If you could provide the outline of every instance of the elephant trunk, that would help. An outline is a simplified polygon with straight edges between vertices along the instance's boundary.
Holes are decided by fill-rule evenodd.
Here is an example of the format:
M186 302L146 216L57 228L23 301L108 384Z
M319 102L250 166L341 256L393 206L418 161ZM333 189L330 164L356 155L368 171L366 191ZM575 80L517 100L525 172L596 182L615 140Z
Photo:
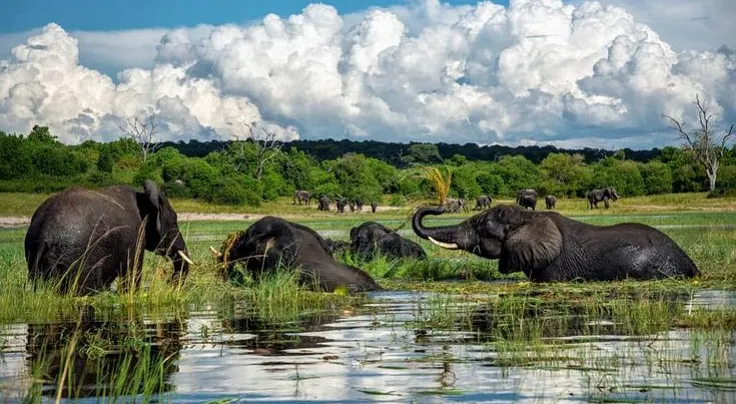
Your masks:
M450 249L459 249L468 250L478 243L475 242L475 233L470 225L470 223L466 221L454 226L443 226L427 228L422 225L423 218L427 215L440 215L446 211L442 206L437 208L421 208L413 217L412 224L414 232L421 238L430 240L433 243L443 248Z

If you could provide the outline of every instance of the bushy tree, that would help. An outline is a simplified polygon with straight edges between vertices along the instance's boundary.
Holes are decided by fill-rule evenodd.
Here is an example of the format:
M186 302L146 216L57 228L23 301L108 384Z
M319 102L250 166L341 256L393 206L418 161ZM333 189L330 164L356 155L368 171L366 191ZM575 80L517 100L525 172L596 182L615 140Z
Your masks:
M543 180L540 188L540 192L553 194L559 196L564 196L571 197L584 195L586 189L592 178L592 171L584 163L584 159L582 155L578 154L573 155L560 153L550 153L540 164L540 168Z
M501 193L507 196L514 196L519 189L536 188L539 186L540 178L540 171L538 166L523 156L518 155L516 156L504 156L500 158L496 167L498 171L491 173L500 175L503 180L505 186L502 190Z
M645 193L648 195L668 193L672 192L672 174L669 166L661 162L653 161L641 166L641 174L644 180Z

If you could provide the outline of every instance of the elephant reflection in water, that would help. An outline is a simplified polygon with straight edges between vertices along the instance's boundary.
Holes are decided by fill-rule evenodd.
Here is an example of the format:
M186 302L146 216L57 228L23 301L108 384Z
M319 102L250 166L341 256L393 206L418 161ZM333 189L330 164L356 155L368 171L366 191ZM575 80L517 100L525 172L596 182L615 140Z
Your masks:
M87 307L77 322L50 324L29 324L26 348L29 373L37 383L31 388L42 395L55 397L60 379L65 378L61 397L69 399L104 396L111 393L124 395L155 394L173 391L172 387L167 381L172 374L178 371L177 362L182 345L180 339L182 324L177 321L143 324L140 318L115 322L96 321L92 307ZM144 377L135 383L133 375L140 370L151 377ZM116 391L115 387L120 385L122 381L123 391Z

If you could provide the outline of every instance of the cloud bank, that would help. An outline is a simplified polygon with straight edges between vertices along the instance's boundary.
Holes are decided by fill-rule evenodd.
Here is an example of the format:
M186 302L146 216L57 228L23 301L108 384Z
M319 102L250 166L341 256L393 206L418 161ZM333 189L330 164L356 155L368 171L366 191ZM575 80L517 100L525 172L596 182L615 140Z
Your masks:
M316 3L285 19L270 14L260 22L246 26L229 25L165 31L155 47L152 68L128 68L113 78L79 63L79 40L53 22L12 50L12 57L0 62L0 120L3 130L25 132L35 123L48 124L63 142L75 143L89 139L108 140L120 137L119 122L125 117L153 110L162 124L161 140L226 138L243 133L243 123L260 122L287 139L328 137L393 141L465 142L519 144L553 144L569 147L649 147L672 143L674 137L661 120L662 111L679 118L689 118L695 94L708 94L711 108L727 120L736 120L736 57L728 52L676 51L655 32L624 9L593 2L572 5L556 0L515 0L508 8L485 1L472 6L447 6L436 0L424 0L407 5L342 16L331 6ZM115 48L111 39L107 58L125 58L127 47Z

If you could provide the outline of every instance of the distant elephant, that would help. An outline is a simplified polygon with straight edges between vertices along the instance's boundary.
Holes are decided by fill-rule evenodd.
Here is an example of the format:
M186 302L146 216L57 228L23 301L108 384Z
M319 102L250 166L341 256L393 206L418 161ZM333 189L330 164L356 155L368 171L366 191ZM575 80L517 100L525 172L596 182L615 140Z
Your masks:
M596 226L569 219L556 212L529 212L516 205L498 205L490 210L479 213L457 225L426 228L422 225L422 219L427 215L438 215L444 213L444 208L422 208L413 216L413 229L417 235L447 249L460 249L485 258L499 259L499 272L506 274L522 270L529 279L536 282L581 280L602 281L630 278L635 279L653 279L678 276L693 277L698 275L699 271L694 262L672 239L652 227L636 223L625 223L608 226Z
M355 204L353 200L349 200L348 205L350 209L351 212L355 212Z
M490 208L492 202L492 198L487 195L481 195L476 198L476 206L473 210L484 210Z
M537 192L533 189L523 189L517 192L517 196L516 203L525 208L531 208L532 210L536 210L537 198Z
M310 200L311 194L309 191L301 190L297 190L294 196L294 200L293 204L297 204L297 200L300 206L303 203L309 206L310 204Z
M378 254L385 256L390 259L395 259L408 258L420 260L426 258L426 254L420 245L415 242L402 237L395 231L375 222L365 222L358 226L351 229L350 234L351 243L350 247L354 254L364 260L372 260Z
M356 208L358 211L362 211L363 209L364 203L362 199L358 198L356 198L355 201Z
M594 189L587 194L586 197L588 201L589 209L598 208L597 204L603 200L606 210L610 207L609 199L610 200L616 201L619 197L614 187L607 187L602 189Z
M458 213L467 210L466 203L463 198L449 198L445 201L445 205L450 213Z
M336 205L338 213L345 213L344 210L347 203L347 199L345 198L340 198L335 198Z
M322 195L319 200L318 209L318 210L323 211L329 211L330 199L327 195Z
M257 280L266 273L272 273L281 266L298 271L300 284L316 291L334 292L338 287L346 287L349 291L356 292L380 290L380 286L366 273L360 269L337 262L331 254L330 248L319 234L306 226L272 216L267 216L254 223L236 237L228 250L225 244L218 254L220 262L224 265L227 278L238 279L238 273L235 269L235 264L242 263L245 269Z
M551 195L547 195L545 198L545 200L546 208L549 210L555 209L557 200L555 196Z
M115 279L121 278L123 289L139 285L143 266L143 249L169 257L173 262L174 272L171 280L183 280L187 275L191 261L177 223L177 214L154 182L147 180L142 193L128 186L113 186L93 191L74 186L46 199L34 213L25 238L25 256L28 264L29 280L57 280L61 292L73 291L78 294L88 294L109 288Z
M371 208L371 213L376 213L378 205L376 202L373 202L370 204Z

